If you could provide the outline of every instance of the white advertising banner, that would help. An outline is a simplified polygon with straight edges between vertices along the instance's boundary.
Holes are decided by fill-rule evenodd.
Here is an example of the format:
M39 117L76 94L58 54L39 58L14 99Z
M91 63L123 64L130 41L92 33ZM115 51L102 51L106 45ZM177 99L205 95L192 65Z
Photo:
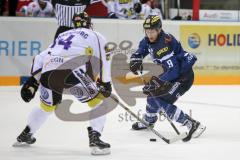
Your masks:
M56 31L57 26L56 25L55 19L31 18L21 18L1 17L0 20L0 75L3 76L29 75L29 69L31 65L33 57L50 44L53 40L54 35Z
M200 20L215 21L240 21L239 12L240 11L230 10L200 10L199 17Z

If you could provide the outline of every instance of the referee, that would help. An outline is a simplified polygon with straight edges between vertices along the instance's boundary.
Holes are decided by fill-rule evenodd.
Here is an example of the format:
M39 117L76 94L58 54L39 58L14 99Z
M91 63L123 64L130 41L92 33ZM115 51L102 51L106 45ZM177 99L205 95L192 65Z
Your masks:
M90 6L91 0L53 0L51 1L54 8L56 17L58 22L58 26L59 26L56 32L54 39L56 39L60 33L64 32L73 28L72 19L74 13L79 13L84 12L85 9L89 4Z

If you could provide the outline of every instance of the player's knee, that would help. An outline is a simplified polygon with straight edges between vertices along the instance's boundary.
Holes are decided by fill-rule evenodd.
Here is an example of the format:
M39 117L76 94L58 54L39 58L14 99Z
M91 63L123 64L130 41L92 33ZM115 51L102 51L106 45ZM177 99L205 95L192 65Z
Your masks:
M41 101L40 104L41 109L42 109L46 112L51 112L55 111L56 107L56 105L48 105L45 103Z

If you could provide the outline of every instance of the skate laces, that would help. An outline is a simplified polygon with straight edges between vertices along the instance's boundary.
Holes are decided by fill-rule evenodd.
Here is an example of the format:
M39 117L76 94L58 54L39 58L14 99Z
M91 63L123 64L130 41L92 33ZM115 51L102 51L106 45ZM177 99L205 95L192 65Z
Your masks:
M93 141L101 141L99 137L100 137L100 133L99 133L95 131L91 131L91 132L89 136L90 140Z
M192 127L193 122L188 119L187 120L186 119L182 125L183 126L185 126L190 130Z
M17 137L17 141L22 142L32 140L33 138L31 133L28 133L24 131Z
M139 128L146 127L145 125L140 122L137 122L137 124ZM148 123L148 122L147 121L147 123Z

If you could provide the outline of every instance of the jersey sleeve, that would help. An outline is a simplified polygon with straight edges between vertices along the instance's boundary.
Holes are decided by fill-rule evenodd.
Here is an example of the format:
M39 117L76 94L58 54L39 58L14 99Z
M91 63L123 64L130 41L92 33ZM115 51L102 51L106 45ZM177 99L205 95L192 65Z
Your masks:
M134 53L132 55L130 59L133 60L141 60L143 59L149 54L147 46L147 42L145 41L147 41L145 37L144 39L140 41L137 51Z
M110 57L111 53L106 46L107 42L104 36L103 36L99 33L97 33L98 39L98 45L100 57L98 58L100 58L102 62L102 66L100 70L100 78L102 82L110 82L111 80L111 64Z
M43 51L34 57L32 64L31 71L31 75L35 77L35 79L39 81L40 77L41 74L40 74L42 70L44 62L44 58L48 55L50 54L48 54L49 50L47 49Z
M32 7L34 2L32 2L28 4L27 9L27 14L28 16L32 16L33 14L33 7Z
M115 13L115 2L112 0L107 0L107 3L108 13L112 13L111 12Z
M46 2L47 4L47 12L52 13L53 13L53 6L50 2Z
M189 70L193 66L197 59L195 55L191 53L186 52L182 47L181 43L178 41L172 36L173 37L171 45L176 56L178 61L180 62L181 72L182 73L183 73Z
M171 44L171 46L175 54L179 57L180 57L185 54L183 53L185 52L182 47L180 42L178 41L171 35L172 39Z

